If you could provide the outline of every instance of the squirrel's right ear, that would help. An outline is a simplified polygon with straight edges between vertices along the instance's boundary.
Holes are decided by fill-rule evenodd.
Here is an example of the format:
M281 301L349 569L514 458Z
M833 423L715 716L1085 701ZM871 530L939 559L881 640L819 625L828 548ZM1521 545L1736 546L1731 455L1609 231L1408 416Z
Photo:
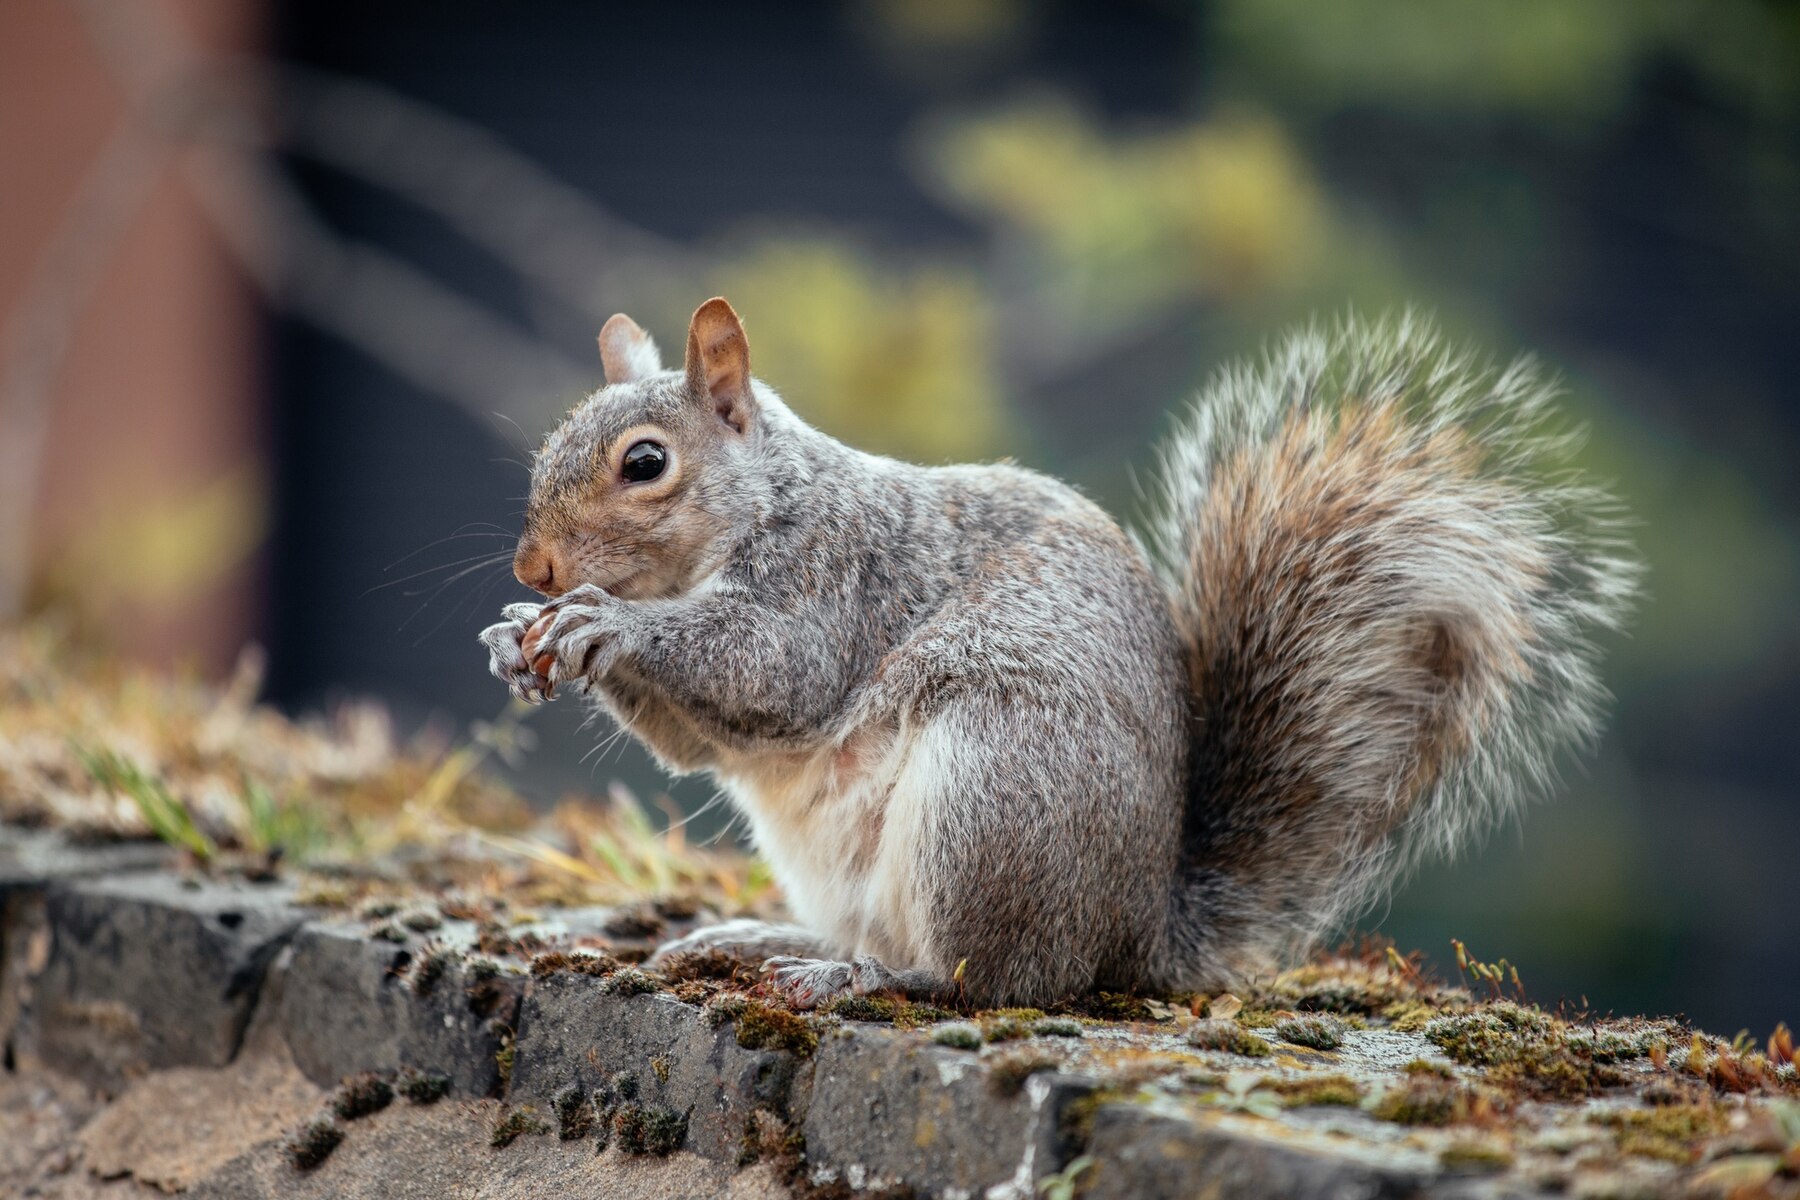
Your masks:
M699 307L690 321L685 368L689 388L696 396L706 398L716 415L736 432L743 433L748 428L754 408L747 342L740 319L725 299L716 296Z
M653 340L627 315L620 313L608 318L597 337L606 381L610 384L630 383L660 372L662 368L659 352Z

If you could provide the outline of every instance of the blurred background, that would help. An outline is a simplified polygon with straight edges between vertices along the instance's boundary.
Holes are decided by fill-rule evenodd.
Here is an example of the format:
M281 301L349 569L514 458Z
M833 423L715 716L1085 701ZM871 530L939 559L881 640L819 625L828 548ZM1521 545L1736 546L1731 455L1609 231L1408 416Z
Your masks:
M859 445L924 461L1012 456L1070 479L1129 520L1154 439L1209 372L1308 316L1416 305L1500 358L1531 349L1558 371L1591 434L1585 460L1626 497L1651 569L1649 603L1606 667L1619 702L1600 755L1570 768L1560 797L1459 865L1429 871L1367 922L1445 965L1451 937L1517 964L1534 1000L1684 1013L1722 1032L1795 1020L1800 989L1800 475L1800 6L1763 0L1117 1L906 0L658 5L301 0L3 0L0 35L0 621L53 610L95 639L145 659L223 673L247 639L269 648L271 700L295 713L373 694L410 726L461 729L503 707L473 634L522 591L508 569L533 446L600 377L593 337L607 314L628 310L678 358L688 312L720 291L745 315L759 369L804 416ZM622 779L651 796L669 786L625 738L610 745L566 702L538 711L518 782L539 803ZM670 789L690 811L712 795L703 780Z

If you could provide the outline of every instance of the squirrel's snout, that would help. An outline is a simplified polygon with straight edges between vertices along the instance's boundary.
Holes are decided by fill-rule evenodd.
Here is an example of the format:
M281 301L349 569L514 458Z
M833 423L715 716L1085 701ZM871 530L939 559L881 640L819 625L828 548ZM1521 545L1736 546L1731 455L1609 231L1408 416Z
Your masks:
M547 596L557 596L567 589L567 572L551 550L535 542L522 542L514 557L514 575L526 586Z

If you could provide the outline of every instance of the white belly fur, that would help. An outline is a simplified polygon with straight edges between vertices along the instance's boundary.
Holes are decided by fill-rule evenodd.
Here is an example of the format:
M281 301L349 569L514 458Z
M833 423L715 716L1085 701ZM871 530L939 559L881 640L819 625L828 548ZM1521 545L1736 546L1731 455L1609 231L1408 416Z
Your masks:
M781 884L796 922L822 935L842 958L871 953L893 968L931 967L930 924L922 907L926 900L918 874L919 849L931 840L934 803L954 783L956 741L939 721L919 729L855 734L843 744L806 756L742 759L725 764L719 774L750 821L753 839Z

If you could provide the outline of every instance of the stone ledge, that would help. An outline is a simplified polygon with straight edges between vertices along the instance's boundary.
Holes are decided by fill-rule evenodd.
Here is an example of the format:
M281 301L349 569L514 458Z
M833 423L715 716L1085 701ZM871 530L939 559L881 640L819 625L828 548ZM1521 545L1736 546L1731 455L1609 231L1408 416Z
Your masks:
M910 1189L917 1195L1025 1200L1058 1177L1080 1197L1220 1196L1516 1197L1561 1194L1714 1195L1717 1164L1756 1174L1769 1196L1800 1191L1800 1150L1779 1145L1781 1104L1800 1106L1794 1068L1664 1023L1575 1028L1518 1007L1474 1005L1465 994L1419 990L1404 971L1348 961L1287 977L1240 1015L1196 1022L1185 1009L1113 997L1100 1005L1113 1019L993 1012L953 1037L940 1013L874 1001L838 1016L794 1016L730 977L670 985L616 962L643 947L604 935L640 924L612 910L573 910L500 930L421 894L413 918L309 908L290 884L192 878L170 869L117 873L134 858L34 838L31 851L7 853L0 938L0 1033L6 1048L0 1143L35 1148L0 1155L0 1189L85 1196L83 1181L118 1174L203 1196L432 1194L507 1197L572 1186L621 1195L758 1195ZM432 1081L460 1101L435 1107L397 1100L376 1114L333 1118L342 1142L315 1172L296 1169L284 1141L357 1073ZM1486 1036L1565 1037L1574 1050L1510 1076L1418 1031L1436 1002ZM1277 1008L1347 1007L1330 1050L1283 1041ZM1666 1132L1656 1113L1691 1113L1705 1130ZM207 1150L166 1160L142 1149L186 1140ZM29 1122L43 1118L67 1123L60 1149ZM212 1120L217 1104L245 1114L238 1122Z

